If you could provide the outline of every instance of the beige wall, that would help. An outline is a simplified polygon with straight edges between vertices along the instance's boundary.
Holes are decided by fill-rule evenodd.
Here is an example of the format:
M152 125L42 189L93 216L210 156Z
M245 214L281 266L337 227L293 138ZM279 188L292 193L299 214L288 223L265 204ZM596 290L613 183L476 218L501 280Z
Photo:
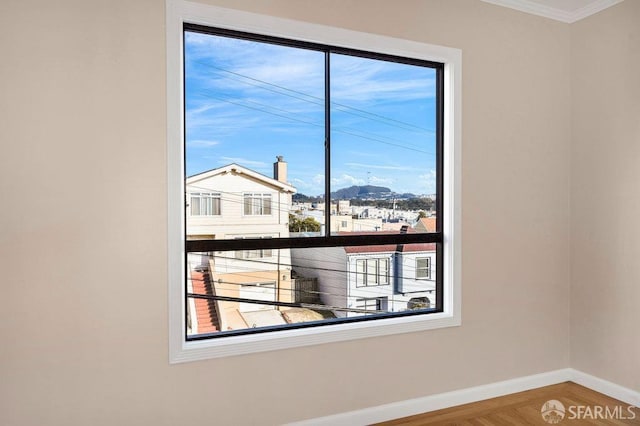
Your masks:
M0 139L2 147L0 158L0 280L1 286L0 423L10 425L132 425L273 424L372 406L567 367L569 363L569 248L570 26L473 0L438 1L336 0L211 1L219 5L455 47L463 49L463 323L461 327L169 366L167 337L165 91L164 1L158 0L1 1L0 6ZM584 196L604 195L623 206L622 196L633 189L631 171L614 166L632 163L632 156L614 152L604 156L613 172ZM633 150L630 127L614 141L615 148ZM616 226L620 236L634 217L623 208ZM630 258L620 243L609 245L621 263ZM612 194L607 194L617 173L629 178ZM621 286L630 291L631 284L619 268ZM595 239L609 237L594 225ZM577 177L594 178L586 166ZM586 115L593 124L598 122L596 114Z
M629 0L571 26L572 70L571 220L571 363L572 367L633 389L640 392L640 129L640 1Z

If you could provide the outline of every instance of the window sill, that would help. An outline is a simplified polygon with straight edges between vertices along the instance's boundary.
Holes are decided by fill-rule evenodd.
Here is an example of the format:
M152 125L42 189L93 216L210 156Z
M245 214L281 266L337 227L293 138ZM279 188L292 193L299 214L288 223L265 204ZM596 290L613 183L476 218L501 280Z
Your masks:
M254 353L345 341L437 329L462 325L460 316L443 312L438 313L351 323L328 325L299 329L285 330L266 333L225 337L216 339L193 341L185 341L171 348L170 363L177 363L187 362Z

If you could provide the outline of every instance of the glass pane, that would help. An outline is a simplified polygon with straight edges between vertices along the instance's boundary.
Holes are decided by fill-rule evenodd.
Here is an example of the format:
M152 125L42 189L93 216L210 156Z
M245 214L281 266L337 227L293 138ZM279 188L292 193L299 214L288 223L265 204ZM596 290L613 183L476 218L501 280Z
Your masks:
M271 197L269 196L265 196L263 199L263 214L266 215L271 215Z
M378 282L377 264L377 260L375 259L369 259L367 262L367 278L366 276L367 285L376 285Z
M349 247L337 247L264 250L254 249L240 252L189 253L187 257L187 332L190 337L204 334L231 333L276 326L286 328L310 322L320 325L356 319L364 315L374 318L378 315L403 314L416 310L423 311L436 308L436 295L435 270L429 279L418 279L416 267L418 258L436 259L436 244L409 244L399 249L396 245ZM378 277L387 268L390 278L385 282ZM370 285L362 285L363 280Z
M214 235L216 239L229 239L240 233L266 233L275 238L282 237L317 235L324 224L324 209L316 203L325 191L324 116L324 53L260 42L186 31L184 41L185 70L186 184L186 201L190 200L190 194L200 192L220 193L219 209L219 214L195 218L187 215L187 239L197 239L202 235Z
M201 215L200 210L200 198L198 197L191 197L191 201L190 205L191 209L191 215Z
M331 53L331 211L330 224L332 233L364 233L385 232L396 233L405 227L410 232L435 232L436 162L436 71L431 68Z
M380 284L388 284L389 275L389 271L388 267L389 263L389 259L381 259L379 262L379 279Z

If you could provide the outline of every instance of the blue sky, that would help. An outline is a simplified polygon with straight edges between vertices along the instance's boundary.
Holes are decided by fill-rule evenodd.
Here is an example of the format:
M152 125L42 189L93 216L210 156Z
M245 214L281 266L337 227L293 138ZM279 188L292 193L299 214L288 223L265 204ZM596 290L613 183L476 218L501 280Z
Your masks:
M319 195L324 193L324 53L230 38L187 32L185 37L186 107L186 174L191 175L232 163L237 163L269 176L277 155L282 155L288 164L289 173L288 180L304 195ZM399 193L431 194L435 192L435 71L427 68L336 54L331 54L331 191L350 186L370 184L388 187Z

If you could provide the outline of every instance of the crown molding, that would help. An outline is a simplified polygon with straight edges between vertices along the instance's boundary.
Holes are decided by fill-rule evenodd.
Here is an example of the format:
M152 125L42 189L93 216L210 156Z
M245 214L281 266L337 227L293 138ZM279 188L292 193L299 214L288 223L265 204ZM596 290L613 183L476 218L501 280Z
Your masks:
M596 0L581 8L573 12L573 19L570 23L578 21L599 12L623 1L624 0Z
M509 8L563 22L568 23L573 23L592 15L623 1L624 0L595 0L583 7L572 11L568 11L541 4L531 0L480 0L488 3Z

